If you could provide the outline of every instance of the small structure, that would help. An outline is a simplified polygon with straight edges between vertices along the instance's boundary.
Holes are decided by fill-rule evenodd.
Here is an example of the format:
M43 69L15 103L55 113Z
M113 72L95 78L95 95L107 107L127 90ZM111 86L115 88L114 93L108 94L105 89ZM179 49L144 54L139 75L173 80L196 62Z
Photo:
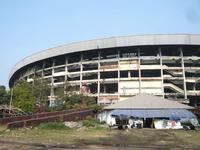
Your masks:
M7 105L0 105L0 118L3 118L17 116L26 115L26 113L20 109L12 106L11 107Z
M163 129L174 128L172 129L183 128L183 127L180 122L186 122L186 120L192 120L193 123L198 124L196 117L192 112L188 111L189 109L193 109L193 107L179 103L178 102L166 99L156 96L144 94L139 94L139 95L129 98L126 100L113 104L110 105L104 108L102 112L97 117L101 120L99 121L104 121L111 126L118 125L116 122L117 118L118 118L122 115L127 117L128 123L125 125L132 127L137 127L137 122L139 122L140 126L149 127L154 127L158 129Z

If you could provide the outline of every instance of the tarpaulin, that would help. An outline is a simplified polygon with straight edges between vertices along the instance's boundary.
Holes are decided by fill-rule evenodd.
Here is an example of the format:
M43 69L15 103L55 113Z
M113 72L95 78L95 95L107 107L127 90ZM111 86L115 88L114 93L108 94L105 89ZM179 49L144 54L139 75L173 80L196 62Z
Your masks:
M113 110L112 115L127 115L125 116L130 117L145 118L167 118L177 120L177 119L186 118L195 118L196 116L191 112L187 110L183 109L135 109L137 110L131 109L115 109L117 110Z

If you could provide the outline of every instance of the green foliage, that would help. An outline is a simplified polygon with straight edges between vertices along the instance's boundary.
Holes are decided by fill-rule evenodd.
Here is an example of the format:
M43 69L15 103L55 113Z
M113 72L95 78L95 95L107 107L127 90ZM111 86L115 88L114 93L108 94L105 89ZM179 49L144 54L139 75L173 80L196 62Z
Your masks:
M59 109L69 109L80 108L84 108L89 107L96 104L96 101L94 97L92 97L82 94L77 93L73 86L72 86L67 82L65 82L65 84L61 86L56 88L55 95L58 97L56 98L60 101L56 101L59 103L57 103L58 105L56 109L58 109L59 106ZM66 92L63 92L64 91Z
M87 119L82 121L83 125L83 126L88 127L95 127L100 125L101 124L98 120L94 119Z
M20 81L14 86L13 91L13 103L12 103L14 106L19 108L26 112L33 112L35 108L35 99L32 93L32 86L28 83L25 81Z
M46 106L47 108L47 103L46 103L48 99L48 97L50 94L50 88L51 90L50 84L49 86L46 80L43 80L36 78L35 77L34 82L32 87L32 91L34 98L35 96L35 101L37 106L45 108Z
M5 86L0 86L0 104L9 104L9 100L10 96L9 97L9 92L7 91L6 90Z
M82 94L73 93L69 95L66 95L63 99L64 107L69 109L76 108L86 108L91 106L95 104L96 104L95 98L94 97L90 97Z
M69 128L65 126L63 122L49 122L45 123L41 123L38 127L39 129L48 130L64 130L69 129Z
M96 114L97 113L100 112L103 108L103 106L96 104L94 104L89 107L92 108Z

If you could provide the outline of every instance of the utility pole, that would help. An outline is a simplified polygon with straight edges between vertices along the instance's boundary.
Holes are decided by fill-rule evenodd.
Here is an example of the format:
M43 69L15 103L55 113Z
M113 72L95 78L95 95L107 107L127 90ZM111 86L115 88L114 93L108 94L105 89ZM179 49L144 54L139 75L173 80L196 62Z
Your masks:
M11 88L11 94L10 98L9 111L9 115L11 112L12 105L13 95L13 88Z

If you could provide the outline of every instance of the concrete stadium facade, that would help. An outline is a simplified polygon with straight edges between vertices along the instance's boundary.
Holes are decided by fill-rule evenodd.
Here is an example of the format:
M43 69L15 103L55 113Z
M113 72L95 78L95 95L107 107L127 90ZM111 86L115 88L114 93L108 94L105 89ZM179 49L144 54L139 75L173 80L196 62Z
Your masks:
M49 93L49 100L51 106L53 104L56 98L56 91L58 87L64 86L65 81L68 81L76 90L96 97L99 104L103 104L114 103L140 93L147 93L160 96L167 98L171 98L184 103L189 103L194 106L200 106L200 35L180 34L175 35L148 35L130 36L114 37L73 43L45 50L25 58L16 64L10 73L9 80L9 86L11 87L19 80L24 79L28 82L34 82L33 80L35 76L39 77L45 80L51 85L51 89Z

